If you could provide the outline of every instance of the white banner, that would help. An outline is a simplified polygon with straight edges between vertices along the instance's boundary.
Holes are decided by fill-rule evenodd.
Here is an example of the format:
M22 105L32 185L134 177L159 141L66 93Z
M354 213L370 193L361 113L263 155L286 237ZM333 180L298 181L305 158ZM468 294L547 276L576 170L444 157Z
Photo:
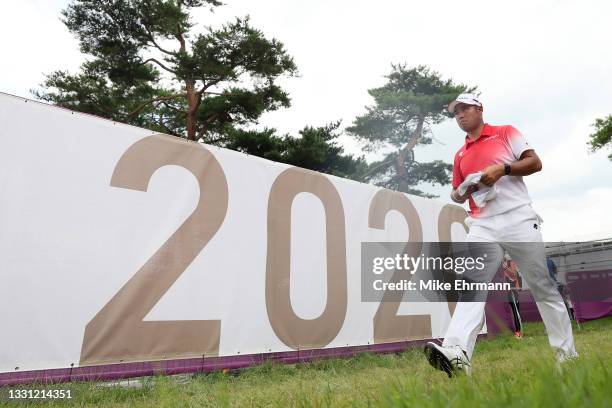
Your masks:
M0 372L209 356L224 356L360 345L442 337L451 315L447 303L369 303L361 301L360 254L362 241L464 241L464 209L432 201L176 138L0 93Z

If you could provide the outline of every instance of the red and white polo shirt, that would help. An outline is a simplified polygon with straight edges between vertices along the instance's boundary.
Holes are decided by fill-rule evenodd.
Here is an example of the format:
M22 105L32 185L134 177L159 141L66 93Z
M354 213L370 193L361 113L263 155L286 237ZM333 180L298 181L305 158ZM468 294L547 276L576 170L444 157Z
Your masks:
M511 125L495 126L485 124L480 137L472 142L467 135L464 146L456 153L454 160L452 184L453 188L457 188L469 174L483 171L486 167L496 164L510 164L518 160L523 152L533 149L521 133ZM522 176L503 176L494 184L497 188L497 194L495 198L487 202L484 208L477 207L470 196L469 200L470 212L471 217L487 217L503 213L531 202L526 186L523 181Z

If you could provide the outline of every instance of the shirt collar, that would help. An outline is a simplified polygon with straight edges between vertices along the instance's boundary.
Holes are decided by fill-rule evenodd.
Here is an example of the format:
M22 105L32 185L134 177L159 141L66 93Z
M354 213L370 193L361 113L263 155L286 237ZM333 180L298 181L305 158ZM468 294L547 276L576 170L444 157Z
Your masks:
M493 128L489 124L485 123L482 130L480 135L477 139L473 140L472 141L466 133L465 139L465 142L466 146L467 146L483 138L485 138L493 135Z

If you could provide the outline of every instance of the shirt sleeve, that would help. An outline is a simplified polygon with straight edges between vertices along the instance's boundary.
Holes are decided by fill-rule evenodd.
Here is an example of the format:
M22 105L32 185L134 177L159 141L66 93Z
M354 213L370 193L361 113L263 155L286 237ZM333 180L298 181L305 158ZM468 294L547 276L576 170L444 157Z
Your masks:
M524 136L515 128L509 125L508 127L506 135L508 143L514 156L516 160L519 160L523 152L534 149L528 142Z
M453 168L452 173L452 185L453 189L456 189L464 180L464 178L461 173L460 168L460 158L459 154L456 154L454 160Z

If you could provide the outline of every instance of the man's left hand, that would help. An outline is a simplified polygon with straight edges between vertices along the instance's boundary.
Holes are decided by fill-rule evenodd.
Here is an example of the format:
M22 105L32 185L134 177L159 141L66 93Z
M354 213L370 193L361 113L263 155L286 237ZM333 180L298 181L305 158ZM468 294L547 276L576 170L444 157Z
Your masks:
M484 170L480 181L487 186L491 186L501 178L504 174L504 165L491 165Z

